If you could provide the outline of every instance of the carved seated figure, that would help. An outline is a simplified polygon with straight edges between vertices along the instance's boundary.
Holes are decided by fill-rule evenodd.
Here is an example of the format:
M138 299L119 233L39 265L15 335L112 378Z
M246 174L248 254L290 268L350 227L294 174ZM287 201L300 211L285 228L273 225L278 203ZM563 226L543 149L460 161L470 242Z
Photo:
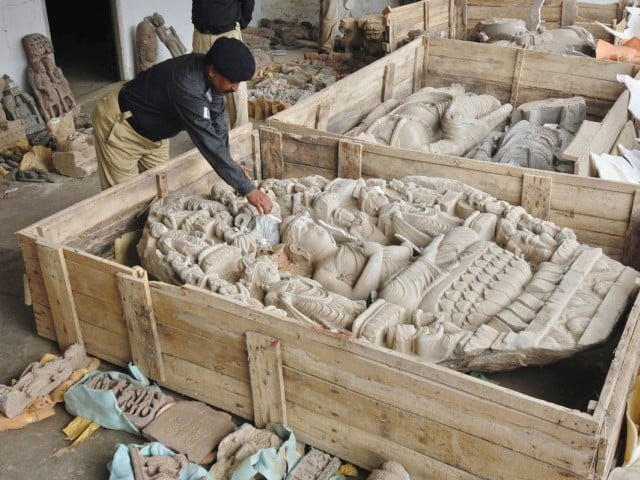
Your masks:
M355 300L366 299L383 284L385 280L407 266L412 261L413 249L407 245L395 245L383 246L377 243L368 241L360 242L349 242L337 244L329 232L307 216L293 216L285 219L281 227L281 235L287 255L293 262L307 265L311 272L311 277L329 290Z

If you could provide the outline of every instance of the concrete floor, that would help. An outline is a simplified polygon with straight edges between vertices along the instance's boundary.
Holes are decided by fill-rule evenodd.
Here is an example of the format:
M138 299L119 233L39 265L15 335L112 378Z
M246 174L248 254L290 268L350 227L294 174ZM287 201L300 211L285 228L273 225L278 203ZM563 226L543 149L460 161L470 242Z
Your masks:
M29 225L100 191L97 172L86 178L77 179L51 174L57 183L41 184L14 182L18 190L8 198L0 199L0 271L4 272L0 286L0 383L8 384L12 378L17 378L28 364L38 360L45 353L59 353L57 344L36 335L33 310L24 305L23 277L24 264L13 233ZM108 479L109 474L106 466L113 454L118 443L143 443L143 439L124 432L100 429L85 442L69 449L62 430L72 418L65 410L62 404L57 404L55 416L19 430L0 431L0 480L71 479ZM170 141L172 157L190 149L194 145L184 132ZM101 367L105 370L118 369L104 362Z

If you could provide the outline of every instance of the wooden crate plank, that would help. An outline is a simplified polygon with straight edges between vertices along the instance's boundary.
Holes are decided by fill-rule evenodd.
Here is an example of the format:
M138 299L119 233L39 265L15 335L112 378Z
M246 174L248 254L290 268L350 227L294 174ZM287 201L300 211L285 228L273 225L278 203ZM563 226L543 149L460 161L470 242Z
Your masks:
M160 384L169 388L191 397L232 413L246 419L252 419L253 409L251 402L251 394L250 385L208 369L169 355L163 354L163 360L167 379Z
M452 387L491 401L573 430L589 434L595 433L597 425L590 415L560 406L541 401L506 388L501 387L437 365L428 364L394 351L383 350L358 343L350 341L339 334L333 334L323 329L309 326L290 319L284 319L262 311L250 309L234 301L191 286L176 287L158 282L151 282L150 286L155 309L160 323L160 312L169 312L188 328L198 325L204 331L209 330L213 316L218 328L239 332L253 331L280 338L283 343L290 337L295 343L302 336L324 345L330 345L408 372Z
M544 460L562 468L569 468L578 461L587 469L598 445L597 441L584 434L562 428L551 422L543 421L536 417L462 393L458 390L415 377L332 348L322 347L303 340L293 345L284 343L283 357L287 368L300 371L328 382L346 386L371 399L389 404L434 422L449 429L460 430L479 438L525 455ZM535 427L536 436L529 435ZM456 415L450 415L455 408ZM343 367L349 365L348 370Z
M250 382L248 362L244 335L239 333L235 336L226 335L221 330L214 335L204 332L204 336L193 330L187 331L166 324L158 323L158 332L162 353L181 359L202 367L236 379L247 384ZM189 348L184 347L189 344Z
M482 480L479 476L463 471L408 448L382 440L379 435L371 434L344 424L321 413L308 410L288 402L287 407L289 412L290 424L296 433L297 439L366 469L373 469L379 467L383 462L392 458L405 466L412 478L421 479L475 480Z
M625 237L623 253L623 263L640 270L640 190L636 190L633 199L628 227Z
M343 178L359 179L362 175L362 154L363 148L361 143L351 142L340 140L338 146L338 161L337 176Z
M276 130L271 128L261 128L260 139L261 156L263 163L263 170L267 178L282 178L283 172L282 141L282 134Z
M254 416L254 423L257 428L263 428L269 423L288 424L287 418L280 341L275 338L253 332L247 332L246 336Z
M57 340L59 346L62 351L74 343L83 344L82 334L80 328L76 311L63 249L45 240L39 240L37 244L38 255L40 259L43 276Z
M550 208L552 192L552 178L529 174L525 174L523 179L522 194L520 205L529 213L535 217L548 220L550 215Z
M599 433L606 442L604 448L600 448L595 472L604 479L613 466L616 459L616 450L626 408L628 395L634 386L634 380L637 375L640 359L637 354L640 347L640 332L638 326L638 320L640 316L640 297L637 297L615 353L605 384L594 413L594 417L602 419L602 429Z
M584 478L584 473L561 469L479 439L462 431L447 428L389 404L365 397L340 385L323 381L311 376L285 368L287 405L293 404L306 410L321 413L325 417L357 431L377 437L389 445L397 444L406 448L417 450L429 457L436 458L460 470L474 473L483 478L533 480L544 478L562 479L571 478ZM292 420L291 427L297 431L299 427ZM504 465L510 465L507 472ZM305 394L312 391L313 395Z
M136 275L132 276L124 274L118 274L117 281L128 334L129 343L132 354L133 361L145 375L160 381L165 381L165 375L155 318L146 272L142 268L136 269Z
M603 119L597 132L592 138L588 148L579 158L574 173L584 176L592 176L594 174L590 159L590 153L600 154L609 152L629 118L627 111L629 103L630 95L628 90L620 95L618 99Z
M110 331L83 322L80 324L83 335L85 350L88 354L122 367L126 367L132 358L128 342L122 341L122 336Z
M107 330L124 338L127 336L127 331L121 304L99 298L78 293L74 293L74 298L79 321L84 324L91 325Z
M562 152L561 156L562 160L567 161L578 162L585 152L588 152L589 146L594 137L597 133L600 127L600 122L596 122L587 120L584 120L580 126L574 138L566 149Z

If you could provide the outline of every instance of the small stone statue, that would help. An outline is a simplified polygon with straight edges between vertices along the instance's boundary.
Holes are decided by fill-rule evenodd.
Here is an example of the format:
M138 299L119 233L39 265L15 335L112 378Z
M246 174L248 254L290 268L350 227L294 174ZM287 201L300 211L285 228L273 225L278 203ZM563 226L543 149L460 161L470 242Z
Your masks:
M157 58L158 42L158 38L155 31L155 26L151 21L151 17L146 17L143 21L138 24L136 30L136 73L143 71L155 64Z
M25 128L27 135L38 133L46 129L45 123L37 108L33 98L28 94L22 91L15 81L5 74L3 77L4 81L4 85L3 94L1 102L8 120L21 121Z
M151 22L155 28L156 33L159 39L163 42L170 52L173 57L177 57L186 53L186 49L173 26L169 27L165 26L165 21L163 16L157 12L149 17L145 17L145 21L147 20Z

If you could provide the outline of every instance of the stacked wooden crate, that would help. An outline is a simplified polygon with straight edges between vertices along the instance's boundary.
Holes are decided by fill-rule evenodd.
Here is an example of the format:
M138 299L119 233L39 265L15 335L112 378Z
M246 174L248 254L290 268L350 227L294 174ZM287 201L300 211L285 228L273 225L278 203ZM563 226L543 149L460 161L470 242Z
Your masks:
M535 215L574 229L581 241L602 247L608 255L637 266L640 262L637 242L630 233L635 231L639 215L640 191L635 185L575 175L570 175L483 162L459 157L437 155L369 143L344 135L376 106L390 98L402 99L424 86L439 87L461 82L469 91L490 94L515 106L526 102L552 97L582 96L586 99L590 131L579 131L566 156L574 160L576 173L588 172L589 152L603 153L612 147L627 121L628 91L615 79L618 74L636 75L638 66L574 56L563 56L512 48L431 37L418 39L296 105L267 119L267 125L273 129L262 134L265 176L295 176L311 173L333 176L397 177L410 174L420 174L458 179L513 204L521 204Z

